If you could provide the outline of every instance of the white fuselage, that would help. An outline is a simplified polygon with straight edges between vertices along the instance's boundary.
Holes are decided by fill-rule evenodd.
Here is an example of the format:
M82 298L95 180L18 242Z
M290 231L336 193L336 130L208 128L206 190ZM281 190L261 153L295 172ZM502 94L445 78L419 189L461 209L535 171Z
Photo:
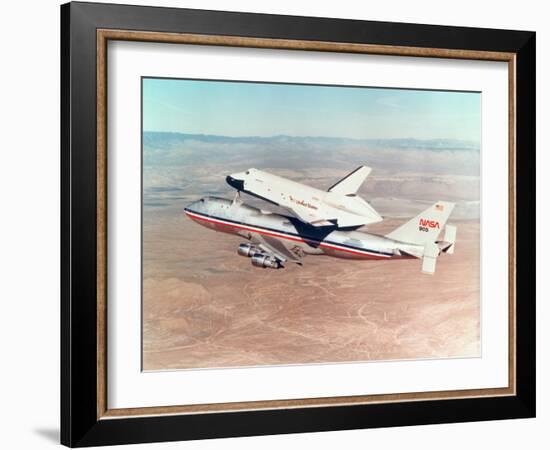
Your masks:
M382 236L356 231L344 231L328 227L315 228L302 222L296 218L272 213L266 213L258 209L245 204L215 197L207 197L193 203L185 208L185 213L193 220L201 225L216 231L237 235L252 241L256 234L273 237L282 241L289 248L297 247L303 254L318 255L327 255L335 257L351 259L376 259L409 258L414 254L423 252L421 246L399 242Z
M383 219L365 200L354 194L344 195L340 193L325 191L256 169L250 169L245 172L233 174L227 177L227 182L238 190L255 196L282 207L292 212L305 223L329 225L332 220L334 224L339 223L341 227L350 227L379 222Z

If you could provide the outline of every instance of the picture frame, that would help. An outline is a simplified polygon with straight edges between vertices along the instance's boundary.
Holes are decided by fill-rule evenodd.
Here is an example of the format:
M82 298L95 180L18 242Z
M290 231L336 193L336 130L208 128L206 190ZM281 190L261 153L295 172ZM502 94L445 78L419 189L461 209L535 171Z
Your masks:
M535 32L335 19L73 2L61 6L61 423L61 444L73 447L321 431L535 417L535 107ZM190 405L149 406L142 408L111 409L107 402L107 344L108 340L107 275L107 137L109 133L107 115L107 43L111 41L152 42L171 45L184 44L243 48L307 51L431 58L500 61L508 64L508 153L495 157L508 159L508 252L509 258L508 317L508 386L504 388L382 394L378 395L325 397Z

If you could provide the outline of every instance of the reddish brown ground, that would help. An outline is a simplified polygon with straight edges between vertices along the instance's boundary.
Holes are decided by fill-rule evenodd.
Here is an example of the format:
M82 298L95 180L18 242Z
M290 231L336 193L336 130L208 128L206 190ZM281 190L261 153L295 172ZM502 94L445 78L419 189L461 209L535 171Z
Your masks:
M458 240L454 256L443 255L439 258L436 274L432 276L420 274L420 260L384 261L353 261L311 256L306 258L304 267L289 264L285 270L253 269L248 259L236 255L236 247L243 241L237 237L213 232L190 221L181 211L173 208L146 208L144 213L143 310L143 370L148 370L402 359L478 356L480 351L479 319L480 305L479 278L479 227L477 222L452 222L458 226ZM402 220L388 219L370 231L383 233L395 228Z

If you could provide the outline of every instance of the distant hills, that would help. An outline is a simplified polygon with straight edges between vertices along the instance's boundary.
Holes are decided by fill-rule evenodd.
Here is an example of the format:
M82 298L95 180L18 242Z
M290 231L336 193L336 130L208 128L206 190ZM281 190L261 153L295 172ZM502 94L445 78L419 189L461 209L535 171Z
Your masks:
M411 138L387 139L358 139L335 137L311 136L297 136L279 135L266 137L260 136L243 136L239 137L199 134L192 134L169 132L161 132L145 131L143 135L144 150L153 149L170 150L190 141L209 144L253 144L272 147L276 145L292 146L297 145L302 146L356 146L361 145L373 148L412 149L438 151L479 151L479 142L451 139L435 139L423 140Z

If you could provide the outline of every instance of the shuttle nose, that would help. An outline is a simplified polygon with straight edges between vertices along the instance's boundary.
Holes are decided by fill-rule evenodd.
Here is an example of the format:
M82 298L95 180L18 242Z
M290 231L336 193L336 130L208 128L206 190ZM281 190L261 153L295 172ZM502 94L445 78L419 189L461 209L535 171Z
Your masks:
M239 180L229 175L226 178L226 182L232 187L240 191L244 190L244 180Z

